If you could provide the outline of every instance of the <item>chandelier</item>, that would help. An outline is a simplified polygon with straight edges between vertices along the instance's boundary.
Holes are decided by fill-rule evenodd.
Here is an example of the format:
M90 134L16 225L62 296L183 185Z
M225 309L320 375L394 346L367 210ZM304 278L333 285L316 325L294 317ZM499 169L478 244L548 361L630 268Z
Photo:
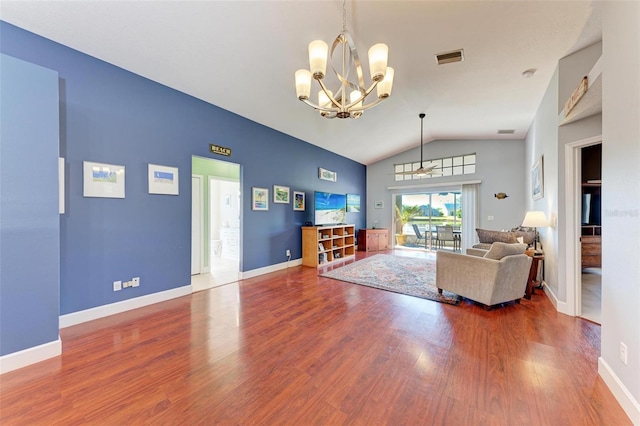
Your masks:
M363 111L373 107L391 95L394 72L393 68L387 67L388 49L387 45L380 43L373 46L368 50L370 72L372 83L369 88L365 87L362 68L358 53L352 38L346 28L346 11L345 0L343 0L343 24L341 33L337 36L332 45L329 57L331 61L331 67L341 85L335 93L327 88L323 80L326 73L328 50L328 44L321 40L314 40L308 46L310 70L302 69L295 72L296 91L298 99L320 112L321 116L328 118L357 118L361 116ZM318 93L318 104L309 101L312 77L318 82L321 89ZM339 46L341 50L341 65L337 70L333 63L334 53ZM366 97L376 88L377 99L368 104L364 104ZM357 78L357 83L349 80L350 74L355 71Z

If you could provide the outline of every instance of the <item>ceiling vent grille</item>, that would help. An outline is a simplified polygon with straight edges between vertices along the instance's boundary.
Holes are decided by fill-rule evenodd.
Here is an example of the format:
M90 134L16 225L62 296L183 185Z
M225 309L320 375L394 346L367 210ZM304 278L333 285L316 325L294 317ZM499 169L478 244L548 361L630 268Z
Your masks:
M440 53L435 55L435 58L438 65L440 65L457 62L462 62L464 59L463 49L459 49L453 51Z
M499 129L498 132L498 134L514 134L515 132L515 130L513 129Z

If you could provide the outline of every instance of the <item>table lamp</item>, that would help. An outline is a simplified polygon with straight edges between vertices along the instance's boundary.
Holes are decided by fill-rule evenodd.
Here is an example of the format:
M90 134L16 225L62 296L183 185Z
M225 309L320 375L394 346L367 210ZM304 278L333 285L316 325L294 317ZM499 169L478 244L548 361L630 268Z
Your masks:
M531 227L535 228L535 234L534 249L537 253L537 246L539 239L539 235L537 229L539 227L545 227L549 226L549 223L544 212L540 211L530 211L526 213L526 214L522 224L523 227Z

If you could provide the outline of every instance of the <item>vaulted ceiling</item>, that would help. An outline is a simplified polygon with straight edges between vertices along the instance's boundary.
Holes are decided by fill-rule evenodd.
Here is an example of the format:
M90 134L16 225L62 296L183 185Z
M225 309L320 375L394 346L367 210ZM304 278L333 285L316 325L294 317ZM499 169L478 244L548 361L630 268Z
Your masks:
M389 65L396 69L392 96L357 119L325 119L295 98L294 71L308 67L307 44L320 38L330 45L342 28L342 1L10 1L2 0L0 12L3 20L265 125L367 165L419 145L420 137L419 112L425 112L425 142L435 139L524 139L559 59L601 39L600 10L596 1L347 1L347 26L364 61L365 81L369 81L366 53L370 46L381 41L389 46ZM464 48L464 62L437 66L434 54ZM530 78L522 78L522 72L532 68L538 71ZM500 135L497 131L512 129L514 134Z

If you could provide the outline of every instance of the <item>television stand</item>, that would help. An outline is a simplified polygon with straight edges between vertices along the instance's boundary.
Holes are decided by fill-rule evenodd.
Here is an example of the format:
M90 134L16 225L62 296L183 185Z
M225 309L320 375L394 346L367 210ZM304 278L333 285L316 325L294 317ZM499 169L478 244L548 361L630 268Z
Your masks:
M324 266L336 262L347 260L355 257L355 225L341 225L306 226L302 227L302 263L304 266L315 267Z

